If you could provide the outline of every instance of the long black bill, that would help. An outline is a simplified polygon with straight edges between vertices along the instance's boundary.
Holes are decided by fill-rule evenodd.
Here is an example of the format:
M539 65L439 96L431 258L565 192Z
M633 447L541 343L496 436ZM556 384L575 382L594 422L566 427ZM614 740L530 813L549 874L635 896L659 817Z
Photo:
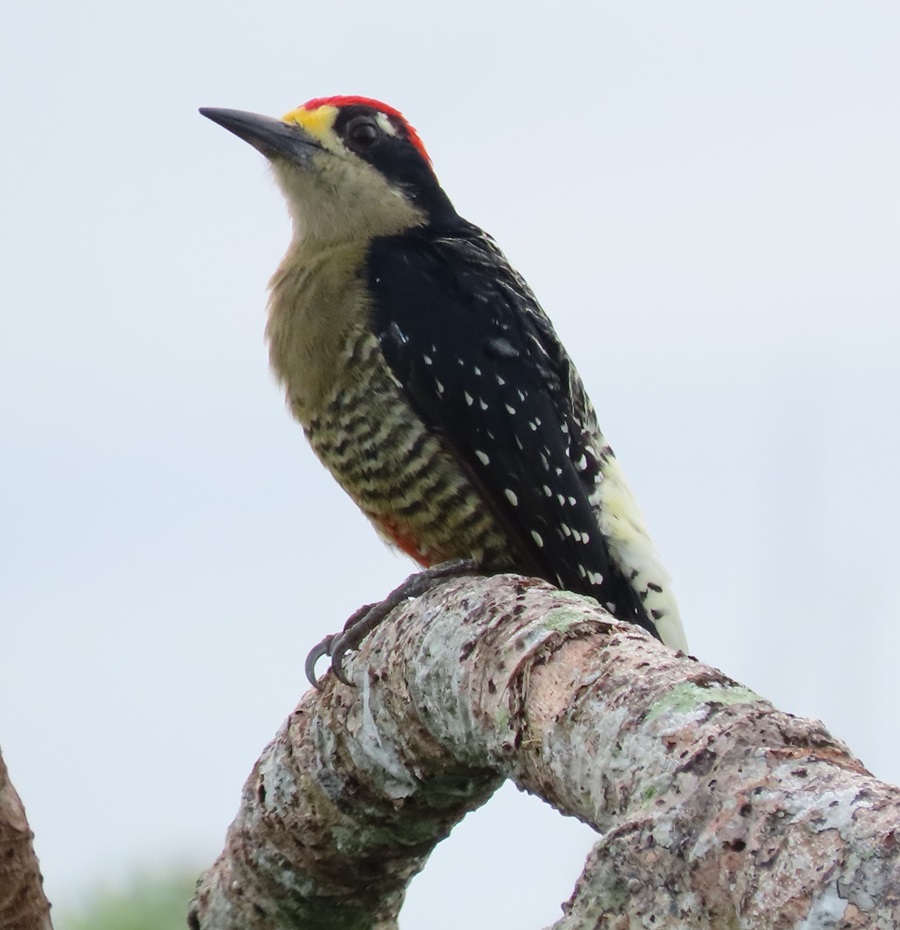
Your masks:
M266 116L240 110L204 107L199 109L200 114L215 122L250 144L268 158L281 157L296 161L306 161L314 150L321 147L315 139L299 126Z

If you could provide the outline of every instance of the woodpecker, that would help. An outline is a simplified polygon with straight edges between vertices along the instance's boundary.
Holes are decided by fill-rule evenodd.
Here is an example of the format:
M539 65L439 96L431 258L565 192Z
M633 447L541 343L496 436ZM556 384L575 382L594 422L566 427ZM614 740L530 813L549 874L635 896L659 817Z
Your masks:
M337 96L313 99L277 119L237 110L204 108L200 112L253 146L269 160L292 219L293 237L271 281L266 331L271 365L316 454L387 542L427 568L458 559L473 559L480 570L538 576L562 588L594 597L616 617L634 622L676 650L687 647L672 587L578 374L535 296L489 235L459 215L439 183L420 136L397 109L367 97Z

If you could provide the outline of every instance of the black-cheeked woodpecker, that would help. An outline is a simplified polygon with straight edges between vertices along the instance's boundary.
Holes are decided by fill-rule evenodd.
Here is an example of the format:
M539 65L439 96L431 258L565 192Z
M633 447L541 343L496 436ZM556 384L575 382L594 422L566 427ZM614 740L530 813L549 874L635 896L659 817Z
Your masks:
M674 648L687 649L669 580L575 368L531 290L487 234L458 215L438 181L421 139L396 109L367 98L339 96L312 100L277 119L236 110L204 109L200 112L254 146L269 159L293 220L293 240L272 279L266 332L271 364L315 452L386 540L426 567L457 559L473 559L484 572L508 571L542 578L565 589L593 596L615 616L639 624Z

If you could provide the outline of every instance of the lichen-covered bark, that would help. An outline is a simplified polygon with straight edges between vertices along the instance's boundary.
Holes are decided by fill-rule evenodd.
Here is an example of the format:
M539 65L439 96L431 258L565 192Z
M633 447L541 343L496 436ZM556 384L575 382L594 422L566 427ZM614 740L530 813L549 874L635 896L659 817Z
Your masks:
M355 690L329 682L324 694L307 693L252 772L222 856L203 878L191 910L190 925L205 930L283 928L394 928L406 884L464 813L484 802L503 777L592 825L602 834L555 930L666 928L760 929L900 928L900 790L876 781L820 723L793 718L708 666L665 648L632 626L614 621L591 601L511 576L453 581L396 613L371 636L348 666Z
M33 834L29 827L23 804L10 780L4 760L0 754L0 929L5 930L52 930L49 904L43 892L42 878L33 846Z

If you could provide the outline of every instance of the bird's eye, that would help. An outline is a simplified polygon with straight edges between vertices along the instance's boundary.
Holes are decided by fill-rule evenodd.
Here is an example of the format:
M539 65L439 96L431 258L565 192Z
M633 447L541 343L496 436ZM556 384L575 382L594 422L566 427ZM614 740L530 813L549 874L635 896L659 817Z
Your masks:
M372 118L364 117L353 121L348 127L347 134L348 139L355 147L362 148L368 147L375 143L380 137L380 130L376 122Z

